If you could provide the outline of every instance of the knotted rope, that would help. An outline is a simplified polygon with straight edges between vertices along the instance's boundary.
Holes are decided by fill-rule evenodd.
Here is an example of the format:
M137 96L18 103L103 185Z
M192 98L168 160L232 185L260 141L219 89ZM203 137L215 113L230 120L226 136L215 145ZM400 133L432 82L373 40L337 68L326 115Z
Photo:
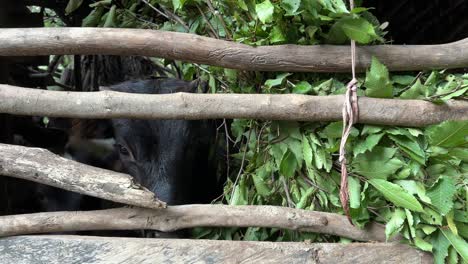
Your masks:
M353 125L358 121L358 117L359 113L358 110L357 87L357 80L355 76L356 47L355 41L351 39L351 51L352 73L352 80L347 84L343 108L343 129L339 152L339 161L341 164L341 173L340 200L344 211L350 223L352 224L349 208L348 179L346 154L346 150L345 146L347 141ZM354 0L350 0L350 10L354 9Z

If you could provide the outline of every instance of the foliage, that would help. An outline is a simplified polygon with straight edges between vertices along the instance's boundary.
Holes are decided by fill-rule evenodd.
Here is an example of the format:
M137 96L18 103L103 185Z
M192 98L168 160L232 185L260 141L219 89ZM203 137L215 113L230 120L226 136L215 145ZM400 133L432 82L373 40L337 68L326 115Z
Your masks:
M468 122L448 121L422 129L371 125L357 125L352 130L347 147L350 175L349 184L351 215L355 224L361 227L373 220L386 223L386 236L390 237L399 233L418 248L433 252L437 263L441 263L446 259L455 260L459 257L466 261L466 242L468 231L468 180L468 153L467 146ZM122 0L118 6L112 1L103 0L92 4L93 10L83 21L83 26L132 27L188 32L226 39L251 45L303 44L346 44L351 38L362 44L383 43L385 34L376 19L364 8L347 9L344 0L248 0L228 1L174 0L148 1ZM339 213L343 213L339 200L339 187L340 167L337 160L342 127L342 122L322 123L234 120L232 124L233 143L240 151L231 155L233 159L230 166L231 176L225 187L225 194L221 202L235 205L250 204L268 204ZM237 93L294 93L314 95L343 94L350 74L268 73L240 71L209 66L161 60L169 67L179 67L187 80L198 76L208 82L212 92ZM441 104L450 99L467 97L468 75L442 71L422 72L418 74L392 75L377 58L373 58L371 67L364 76L358 76L358 95L384 98L421 99ZM340 241L335 237L275 229L247 228L201 229L194 231L197 238L287 241L293 240Z

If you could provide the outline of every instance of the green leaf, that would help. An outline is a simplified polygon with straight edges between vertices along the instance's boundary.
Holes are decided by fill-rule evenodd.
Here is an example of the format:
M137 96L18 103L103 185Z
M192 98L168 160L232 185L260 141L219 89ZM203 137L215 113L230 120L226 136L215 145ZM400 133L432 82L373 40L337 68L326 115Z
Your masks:
M438 210L442 215L446 215L453 207L453 198L455 194L456 190L455 183L453 179L445 176L441 176L431 189L428 190L427 195L431 200L432 203Z
M466 263L467 261L468 263L468 243L460 237L454 234L448 229L441 228L440 230L450 243L460 255Z
M454 212L452 209L446 216L446 218L447 224L451 231L456 235L458 235L458 232L457 227L454 221Z
M333 122L328 125L324 128L322 132L323 136L321 137L333 138L333 139L337 138L341 138L342 134L343 126L343 122L341 121L336 121L338 122ZM359 135L359 131L355 128L353 127L351 130L350 135L351 137L355 137Z
M371 134L375 134L381 132L383 129L383 127L379 126L369 125L365 125L362 130L361 135Z
M353 153L355 157L360 154L364 153L367 151L372 151L374 147L378 144L384 133L379 133L381 134L372 134L368 136L365 140L361 140L357 142L353 149Z
M442 225L442 222L443 218L440 213L433 210L429 208L425 208L425 214L421 214L420 216L424 221L425 223L433 225Z
M94 27L98 26L100 22L105 10L104 7L100 6L98 7L96 7L88 16L83 19L82 24L83 27Z
M292 92L298 94L308 94L313 88L311 84L310 84L306 81L302 81L298 83L294 86L294 87Z
M290 137L290 138L285 139L284 141L288 146L289 150L292 151L297 160L297 167L300 169L302 167L303 159L304 159L303 155L303 151L302 140L298 140L295 138Z
M301 2L301 0L282 0L281 2L281 6L286 12L285 16L291 16L299 14L301 12L297 12L300 6Z
M182 9L186 1L187 0L172 0L173 5L174 9L174 11L177 11L178 9Z
M294 153L288 150L284 155L281 162L280 166L280 170L281 174L287 177L291 177L294 176L297 166L297 162Z
M454 220L460 222L468 223L468 211L455 210L454 213Z
M116 5L113 5L107 14L107 17L105 22L103 26L104 27L116 27L115 19L116 17Z
M426 92L428 91L428 87L420 83L422 82L418 79L409 89L402 93L399 97L403 99L421 99L426 97Z
M265 1L259 4L256 4L255 8L257 15L259 19L263 24L267 23L272 22L273 18L274 8L273 4L268 0Z
M247 205L248 203L248 187L247 187L245 177L241 174L238 185L234 187L234 192L233 196L230 201L230 205Z
M426 195L426 191L424 186L422 182L418 182L411 180L399 180L394 182L402 187L411 194L413 195L417 195L420 199L422 201L426 203L431 203L431 199Z
M393 87L391 82L389 78L389 73L386 67L382 64L373 56L372 58L371 67L369 71L367 71L365 84L366 90L366 96L370 97L385 98L393 98Z
M361 195L361 185L359 180L354 177L348 177L348 182L349 198L350 208L352 208L356 209L360 207Z
M428 141L431 145L450 148L462 146L467 144L468 130L468 121L446 121L436 125L431 126L426 129L425 134L428 138Z
M377 146L371 151L366 152L362 154L357 155L353 160L352 164L353 172L363 175L370 179L377 178L382 179L386 179L393 174L405 164L399 159L393 157L396 151L396 149Z
M332 165L332 164L331 160L329 156L327 158L327 152L321 147L314 144L312 147L314 151L315 155L314 156L315 166L319 169L324 169L328 172L330 172Z
M419 225L421 226L421 230L427 235L429 235L433 233L437 230L437 227L430 225Z
M269 88L270 88L281 85L285 79L286 77L291 75L291 73L283 73L278 75L277 75L276 79L270 79L265 82L265 85Z
M367 44L376 39L377 36L374 29L373 25L363 18L347 17L341 19L341 27L346 36L354 40L359 43L363 44Z
M269 36L270 38L270 43L274 44L277 43L284 42L287 40L285 34L284 34L281 26L279 25L275 25L271 31Z
M457 253L456 249L454 247L450 247L449 250L448 263L449 264L458 264L459 262L458 254Z
M433 246L432 248L432 244L427 242L421 238L419 237L415 237L414 240L415 246L424 251L432 252Z
M409 155L412 159L421 164L424 165L426 159L424 150L421 147L416 140L403 136L399 136L389 135L389 138L393 140L401 149Z
M409 85L414 81L415 77L410 75L394 75L396 76L392 76L392 82L403 85Z
M299 202L297 203L296 208L299 209L303 209L307 206L307 202L312 195L315 191L317 189L313 188L308 188L304 194L302 194L302 195Z
M265 180L269 175L272 171L268 170L268 166L265 164L257 169L255 174L252 175L253 181L258 194L264 196L264 197L269 196L272 191L272 189L270 188Z
M448 255L448 249L450 245L450 243L448 239L444 236L440 229L439 228L439 232L437 232L436 236L432 236L432 240L434 259L434 263L437 264L445 264L445 259Z
M416 232L414 226L414 218L411 212L407 209L405 209L405 212L407 219L409 230L409 234L411 238L415 238L416 234Z
M393 211L392 216L389 221L390 222L387 222L385 229L386 239L388 240L402 228L405 218L406 220L406 216L405 211L399 208L396 208L394 213Z
M313 156L312 149L309 143L309 141L305 135L303 135L302 144L303 155L305 163L307 168L312 168L312 164Z
M65 9L65 12L67 15L73 12L80 7L83 2L83 0L69 0L67 5Z
M424 212L423 208L416 198L404 190L404 189L397 185L381 179L372 179L368 182L382 193L385 198L397 206L403 207L410 210L418 212Z

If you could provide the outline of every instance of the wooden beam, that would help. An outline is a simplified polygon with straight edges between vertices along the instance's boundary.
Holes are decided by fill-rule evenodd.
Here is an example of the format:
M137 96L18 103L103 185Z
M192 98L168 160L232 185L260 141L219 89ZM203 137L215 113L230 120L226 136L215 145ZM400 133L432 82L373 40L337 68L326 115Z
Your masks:
M360 263L379 264L396 263L409 263L428 264L433 262L431 255L412 248L406 245L387 243L354 243L350 244L328 243L280 242L221 241L207 240L172 239L157 239L102 237L62 236L23 236L0 239L0 252L2 252L2 263L45 263L49 264L74 263L318 263L347 263L351 264Z
M350 224L345 216L337 214L275 206L239 206L217 205L180 205L178 206L169 206L165 209L159 209L121 208L104 210L69 212L54 212L14 215L10 216L0 216L0 237L15 235L77 231L106 230L156 230L166 232L195 227L261 227L285 229L334 235L360 241L386 241L384 224L372 223L361 229ZM395 241L400 240L401 236L395 236L390 240Z
M238 118L272 120L323 121L337 121L342 119L343 95L325 96L314 96L291 94L203 94L180 93L156 95L125 93L111 91L93 92L71 92L51 91L18 87L5 85L0 85L0 113L23 115L40 115L52 117L105 118L177 119L195 119ZM441 105L421 100L382 99L365 97L359 97L359 123L364 123L399 126L421 127L442 122L446 120L468 120L468 101L457 101L453 100Z
M369 225L364 229L357 228L349 223L344 215L274 206L238 206L216 205L190 205L172 206L166 209L157 208L165 205L155 198L153 193L133 183L131 176L97 168L62 158L43 149L0 144L0 175L15 177L126 204L158 209L153 210L136 208L126 208L79 212L55 212L28 214L8 216L0 216L0 236L75 231L98 230L128 230L149 229L167 232L188 228L199 227L270 227L335 235L361 241L385 241L384 225L373 223Z
M152 208L160 208L165 206L165 203L158 200L152 192L141 186L133 182L133 178L129 175L98 168L60 157L45 149L27 147L3 144L0 144L0 177L5 176L15 177L48 185L79 193L130 205Z
M25 29L0 29L0 56L24 56L62 54L140 55L179 60L243 70L264 71L311 72L348 72L351 68L351 59L348 46L319 45L308 46L290 45L261 46L254 47L243 44L221 40L184 33L137 29L89 28L45 28ZM409 71L448 68L460 68L468 66L468 38L457 42L440 45L391 45L361 46L357 48L357 70L362 72L370 66L371 57L375 56L392 71Z

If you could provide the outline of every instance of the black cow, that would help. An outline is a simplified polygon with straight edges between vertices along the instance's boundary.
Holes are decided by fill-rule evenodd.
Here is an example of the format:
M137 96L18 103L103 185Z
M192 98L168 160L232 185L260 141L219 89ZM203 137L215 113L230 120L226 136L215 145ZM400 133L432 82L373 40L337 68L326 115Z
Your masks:
M116 144L124 170L131 175L144 186L155 193L160 199L171 205L193 203L208 203L219 195L222 190L222 181L216 177L215 136L216 128L213 120L149 120L127 119L114 119L112 122ZM170 78L152 78L152 79L129 81L103 89L123 92L149 94L163 94L179 92L196 92L199 85L199 81L188 82Z

